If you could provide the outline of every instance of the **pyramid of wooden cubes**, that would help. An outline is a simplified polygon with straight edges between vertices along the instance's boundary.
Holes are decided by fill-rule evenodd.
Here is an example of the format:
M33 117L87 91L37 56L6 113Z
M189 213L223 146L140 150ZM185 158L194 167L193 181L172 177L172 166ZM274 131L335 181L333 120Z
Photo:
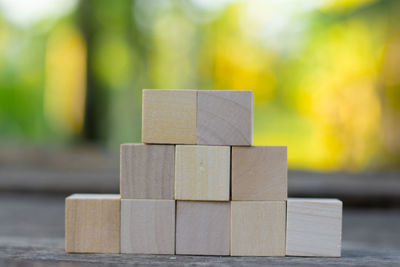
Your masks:
M322 256L339 257L341 250L342 202L334 199L315 199L287 198L287 146L253 146L253 93L248 91L164 90L143 90L142 119L142 144L122 144L120 158L120 195L104 195L76 194L66 198L66 251L82 253L186 254L195 255L270 256Z

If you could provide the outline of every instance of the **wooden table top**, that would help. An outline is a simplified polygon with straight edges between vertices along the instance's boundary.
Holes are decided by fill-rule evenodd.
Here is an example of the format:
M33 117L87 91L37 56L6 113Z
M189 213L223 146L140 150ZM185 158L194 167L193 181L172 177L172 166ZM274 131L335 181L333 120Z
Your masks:
M217 257L162 255L132 255L68 254L64 252L64 195L40 194L22 194L1 193L0 198L0 266L116 266L132 265L167 266L171 265L188 266L198 265L207 266L221 265L226 266L263 266L268 265L287 266L291 265L310 266L342 265L347 266L361 265L368 266L391 266L400 264L400 233L398 229L400 221L400 209L348 209L344 208L342 258L263 257Z

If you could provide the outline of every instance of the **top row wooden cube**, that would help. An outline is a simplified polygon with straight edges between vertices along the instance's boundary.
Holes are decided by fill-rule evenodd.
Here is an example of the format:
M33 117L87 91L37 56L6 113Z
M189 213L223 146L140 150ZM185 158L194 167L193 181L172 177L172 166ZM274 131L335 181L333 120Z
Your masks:
M152 144L190 144L213 145L248 146L252 146L253 128L253 95L252 91L198 90L143 90L142 117L142 142Z

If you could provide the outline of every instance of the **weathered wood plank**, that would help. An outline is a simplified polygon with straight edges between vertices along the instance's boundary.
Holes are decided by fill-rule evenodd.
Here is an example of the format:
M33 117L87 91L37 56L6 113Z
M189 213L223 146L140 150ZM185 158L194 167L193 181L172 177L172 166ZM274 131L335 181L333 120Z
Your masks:
M343 245L341 258L276 257L232 257L149 255L115 254L69 254L64 252L64 196L51 194L17 194L1 193L0 198L0 266L66 266L70 267L81 266L123 266L127 265L168 266L193 266L197 265L206 266L297 266L327 266L331 265L340 266L397 266L400 261L400 233L397 229L400 213L395 209L344 209L343 218Z
M15 147L5 146L0 151L0 192L27 192L71 194L76 192L119 193L119 156L117 151L110 153L93 148L63 149L36 147ZM288 195L292 197L321 197L340 198L348 207L353 206L384 207L400 207L400 173L394 170L390 171L376 171L357 173L335 172L319 172L292 170L288 170Z

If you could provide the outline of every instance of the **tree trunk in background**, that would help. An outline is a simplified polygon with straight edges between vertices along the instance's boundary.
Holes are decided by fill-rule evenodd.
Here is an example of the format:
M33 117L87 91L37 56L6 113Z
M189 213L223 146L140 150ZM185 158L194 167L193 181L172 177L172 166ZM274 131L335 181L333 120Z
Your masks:
M111 5L106 1L85 0L80 2L78 13L80 26L86 42L87 50L87 93L85 119L83 137L86 142L108 144L114 151L121 142L139 142L141 131L141 89L146 80L143 70L146 60L146 47L140 39L145 39L137 29L133 16L134 5L131 0L126 0L115 2ZM122 60L126 65L118 65Z

